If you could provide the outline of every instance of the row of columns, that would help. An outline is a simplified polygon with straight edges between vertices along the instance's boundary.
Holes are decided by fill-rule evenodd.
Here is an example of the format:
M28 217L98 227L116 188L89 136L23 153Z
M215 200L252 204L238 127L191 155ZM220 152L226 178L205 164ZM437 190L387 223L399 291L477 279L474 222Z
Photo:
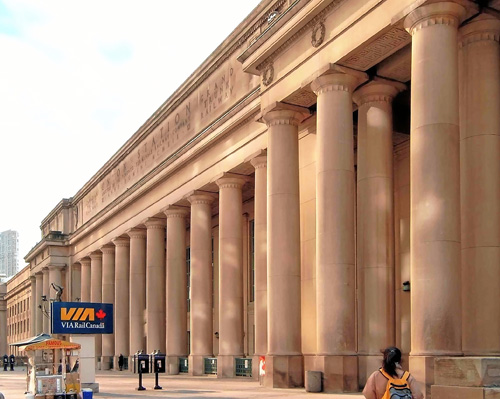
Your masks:
M499 353L500 316L498 294L500 258L499 198L500 190L500 122L495 111L500 103L499 20L481 17L461 29L461 113L464 119L459 124L459 40L458 25L466 10L454 2L438 2L415 9L406 19L406 26L412 37L411 166L411 261L412 303L418 303L419 310L412 313L412 360L426 382L426 356ZM359 355L373 361L381 348L394 343L394 225L392 145L392 100L405 86L379 79L355 89L368 79L365 74L335 66L311 83L317 96L316 251L317 354L314 367L324 372L326 389L356 390ZM256 317L255 354L267 354L266 385L293 386L304 383L301 345L298 126L310 113L303 108L277 103L262 113L268 128L268 156L251 161L255 168ZM143 322L147 322L147 352L160 348L173 357L187 354L185 222L189 210L172 207L166 208L166 258L165 254L165 219L147 219L146 230L134 229L113 241L116 247L113 259L110 251L81 260L81 301L115 301L115 305L127 303L116 312L122 327L115 330L115 354L145 349ZM246 180L228 175L218 180L220 203L220 367L222 375L229 375L234 357L243 355L243 319L241 189ZM190 372L201 373L203 358L213 354L211 207L215 194L194 191L190 196L191 299L190 320ZM359 106L357 174L354 168L352 100ZM473 329L487 314L491 326L481 338ZM103 273L109 280L114 262L114 298L110 293L113 285L103 286ZM128 303L123 296L128 284L134 296ZM112 346L106 340L101 353L107 356ZM473 298L461 312L461 297ZM43 289L36 274L37 295ZM359 303L356 322L356 279ZM489 60L478 65L477 58Z

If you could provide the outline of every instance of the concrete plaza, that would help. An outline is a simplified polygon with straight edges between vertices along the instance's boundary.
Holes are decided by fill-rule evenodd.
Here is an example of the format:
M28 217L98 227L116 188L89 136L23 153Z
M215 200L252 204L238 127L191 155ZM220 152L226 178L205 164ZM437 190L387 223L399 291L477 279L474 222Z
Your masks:
M138 376L127 372L102 371L97 374L96 379L100 385L100 393L93 396L104 399L119 398L139 398L143 397L162 398L260 398L264 397L271 398L292 397L297 399L319 397L323 399L360 399L364 397L360 394L320 394L306 393L304 389L269 389L261 386L256 382L241 378L229 379L218 379L211 377L168 376L160 374L160 384L164 389L156 391L152 389L154 385L154 374L147 375L143 380L143 385L147 391L137 391ZM26 385L26 371L21 368L13 372L0 372L0 390L4 395L6 399L24 399L24 393Z

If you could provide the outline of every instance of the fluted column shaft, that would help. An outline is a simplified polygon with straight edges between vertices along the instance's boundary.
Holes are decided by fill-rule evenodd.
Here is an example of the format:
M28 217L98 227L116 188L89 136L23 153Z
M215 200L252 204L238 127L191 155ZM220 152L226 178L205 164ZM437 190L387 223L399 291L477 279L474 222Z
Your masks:
M91 303L102 303L102 254L100 251L90 254L91 264L91 275L90 298ZM102 335L95 335L95 354L97 361L102 355Z
M357 254L358 288L358 352L365 355L380 356L380 348L385 348L395 342L394 317L394 220L392 116L392 100L405 86L379 79L371 82L355 92L354 99L358 106L357 185Z
M43 294L47 301L42 302L42 306L47 313L50 313L50 286L49 269L46 267L42 269L43 275ZM43 320L43 333L50 334L50 318L44 313Z
M242 236L242 187L246 180L236 177L224 177L215 181L219 187L219 296L219 355L227 355L240 356L244 353L243 344L243 259Z
M91 300L91 261L89 258L85 258L80 260L81 268L81 302L90 302Z
M207 194L194 194L188 198L191 204L190 243L190 335L191 343L190 347L192 356L213 356L213 321L212 298L212 216L211 207L214 197Z
M142 229L133 229L127 232L130 238L130 287L128 293L130 310L129 314L130 348L129 346L131 356L139 350L146 351L145 332L144 326L146 303L146 231Z
M461 220L463 291L463 352L469 355L500 355L500 349L500 247L500 73L500 47L499 43L500 23L498 19L483 15L461 28L461 69L462 73L461 86L461 161L460 165L461 177ZM488 320L487 327L478 331L478 326L483 325Z
M41 334L43 331L43 319L44 317L41 309L42 303L41 298L43 294L43 273L39 272L35 274L36 282L36 293L34 305L36 309L36 324L35 335Z
M129 300L135 300L135 298L131 298L129 291L130 245L129 238L125 237L121 237L113 240L115 247L115 278L114 307L115 311L114 315L115 319L115 347L114 351L116 360L114 364L117 364L117 359L120 354L127 358L130 354L129 349Z
M165 266L165 220L150 218L145 223L147 230L147 240L146 244L147 248L146 259L147 268L146 283L146 303L147 337L147 353L151 353L155 350L159 350L165 354L165 307L165 283L166 279Z
M254 259L255 281L255 303L254 307L255 329L255 355L265 355L267 352L267 156L260 156L253 159L251 162L255 169L254 220Z
M102 302L105 303L114 304L115 288L115 247L112 245L101 247L102 255ZM110 361L109 357L114 357L114 334L102 334L102 355L106 357L103 361L103 369L109 369L110 365Z
M411 313L411 355L461 354L461 280L460 265L461 261L460 226L460 173L458 107L458 61L457 28L460 19L465 12L463 7L455 3L443 2L423 6L410 13L405 22L405 26L412 36L411 146L411 284L412 304L418 304L418 310Z
M301 107L287 107L279 104L277 107L265 113L264 120L268 127L268 137L267 226L267 242L268 330L268 354L282 356L301 355L301 319L300 242L299 172L298 161L298 126L307 113Z
M352 92L359 82L359 78L353 74L335 70L330 74L321 76L314 81L311 86L317 95L317 150L316 177L316 267L317 355L350 355L356 353L355 306L355 209L355 189L352 108Z
M187 281L186 258L186 219L189 213L187 209L171 207L165 211L167 219L166 284L166 304L167 308L166 317L166 356L186 356L188 347L187 342Z

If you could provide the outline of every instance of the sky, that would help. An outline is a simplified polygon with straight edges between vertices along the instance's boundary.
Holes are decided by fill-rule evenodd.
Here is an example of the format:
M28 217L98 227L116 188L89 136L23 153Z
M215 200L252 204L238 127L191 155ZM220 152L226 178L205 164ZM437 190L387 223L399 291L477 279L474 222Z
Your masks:
M20 236L20 269L25 265L23 258L40 239L40 223L61 199L72 197L154 112L218 46L258 4L259 0L85 0L0 0L0 232L10 229L18 231Z

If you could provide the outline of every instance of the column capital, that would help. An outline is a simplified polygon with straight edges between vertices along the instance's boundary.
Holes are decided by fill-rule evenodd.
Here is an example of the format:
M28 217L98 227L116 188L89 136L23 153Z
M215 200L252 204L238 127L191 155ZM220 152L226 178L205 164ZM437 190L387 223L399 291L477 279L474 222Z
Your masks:
M139 239L146 239L146 231L145 229L137 228L133 228L131 229L126 231L126 233L130 238Z
M51 263L47 266L49 270L63 270L66 266L66 264L62 263Z
M81 266L90 266L91 261L90 258L86 257L83 258L78 261L79 262Z
M165 227L165 220L163 219L151 217L152 218L147 218L144 222L144 223L146 226L147 230L158 229L164 229Z
M188 196L186 196L187 200L192 204L190 205L199 204L212 204L215 199L217 198L217 194L208 192L196 191L191 192L193 193L188 194Z
M237 188L241 189L245 183L251 180L248 176L235 174L231 173L224 173L214 179L215 183L218 185L219 189L230 188Z
M255 169L266 168L267 166L267 156L263 155L265 156L260 156L253 158L250 162Z
M100 249L103 254L114 254L115 252L115 248L114 246L110 244L103 245Z
M459 29L460 39L460 47L462 47L472 43L486 41L493 41L500 42L500 20L492 16L484 14L481 15Z
M448 25L457 27L464 17L466 13L466 9L462 6L454 2L439 2L437 3L427 4L416 9L407 16L404 22L405 29L412 35L424 28L435 25Z
M128 247L130 246L130 242L129 237L119 237L112 239L113 244L117 247Z
M101 260L102 258L102 252L100 251L96 251L91 253L87 256L89 256L91 260Z
M42 272L43 274L47 274L49 271L49 267L46 266L42 268Z
M262 112L262 120L266 123L268 127L276 125L288 125L297 126L305 119L310 116L309 110L305 108L293 105L283 103L279 102L276 102L265 108Z
M31 284L35 284L34 283L36 284L36 278L34 274L32 275L30 275L29 279Z
M380 78L375 78L375 79L356 90L353 95L353 101L359 106L367 103L376 102L384 102L391 103L395 96L400 92L406 89L406 85L401 83Z
M81 264L77 262L76 262L72 264L72 268L77 269L81 269Z
M328 66L315 73L316 77L311 81L311 89L316 93L314 94L319 95L325 92L334 91L342 91L351 92L359 85L367 80L368 80L368 75L362 72L333 64L329 64Z
M189 209L183 207L179 207L170 205L164 209L162 210L165 214L167 218L167 219L172 218L182 218L184 219L188 217L190 212Z
M39 278L43 278L43 272L41 271L37 271L39 272L35 272L34 275L35 277Z

